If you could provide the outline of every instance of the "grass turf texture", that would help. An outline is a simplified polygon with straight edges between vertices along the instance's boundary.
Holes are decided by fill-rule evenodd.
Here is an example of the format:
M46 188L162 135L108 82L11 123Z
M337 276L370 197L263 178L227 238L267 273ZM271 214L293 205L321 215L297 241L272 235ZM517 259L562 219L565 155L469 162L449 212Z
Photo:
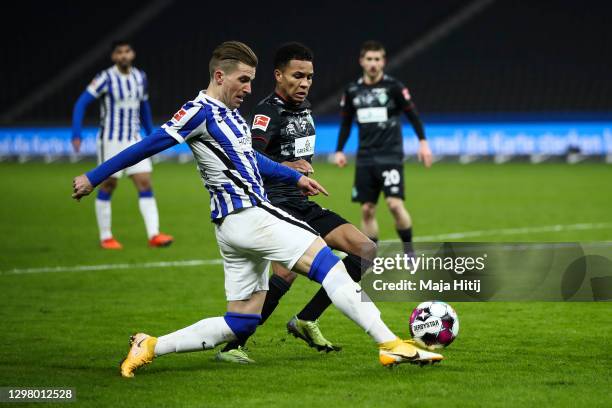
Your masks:
M78 203L70 201L71 177L89 168L90 164L2 164L0 232L4 238L0 258L0 334L0 386L75 387L79 405L100 406L263 406L315 406L328 403L334 406L482 406L501 405L609 406L612 322L611 303L453 303L461 319L461 335L444 353L447 359L435 367L400 366L390 370L379 366L376 349L368 337L332 307L321 319L325 336L345 347L341 353L321 355L286 334L283 325L319 289L305 278L298 279L273 316L257 332L250 344L250 355L258 364L243 366L215 363L213 351L161 357L130 381L118 377L118 364L127 350L127 337L137 329L158 335L183 327L205 317L224 313L223 273L220 265L174 268L109 270L93 272L38 273L15 275L4 272L16 268L209 259L219 258L209 217L208 197L192 165L159 164L154 174L154 186L160 209L162 230L176 236L175 245L162 250L148 248L132 182L123 178L113 200L113 232L126 248L116 253L98 250L92 197ZM416 165L406 165L407 206L413 216L416 236L466 231L562 224L610 222L612 166L597 164L566 165L488 164L438 164L426 171ZM359 219L359 207L349 202L353 168L340 170L328 165L316 164L316 176L333 195L318 201L356 223ZM598 229L486 237L495 241L573 241L610 240L612 229ZM379 303L384 319L395 332L407 337L409 312L415 304ZM389 215L381 202L380 223L382 240L396 238Z

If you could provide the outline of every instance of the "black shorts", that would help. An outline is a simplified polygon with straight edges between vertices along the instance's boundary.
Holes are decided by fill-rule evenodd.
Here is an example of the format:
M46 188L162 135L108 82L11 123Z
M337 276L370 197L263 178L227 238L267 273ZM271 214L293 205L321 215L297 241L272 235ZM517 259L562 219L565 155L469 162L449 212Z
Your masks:
M287 212L296 218L307 223L312 228L319 233L323 239L326 235L336 228L349 222L342 217L331 210L323 208L313 201L305 201L307 200L297 203L289 201L272 203L277 207Z
M396 164L382 165L379 164L375 165L356 165L355 179L352 194L352 201L362 203L370 202L377 203L381 189L386 197L395 197L404 199L404 187L403 164Z

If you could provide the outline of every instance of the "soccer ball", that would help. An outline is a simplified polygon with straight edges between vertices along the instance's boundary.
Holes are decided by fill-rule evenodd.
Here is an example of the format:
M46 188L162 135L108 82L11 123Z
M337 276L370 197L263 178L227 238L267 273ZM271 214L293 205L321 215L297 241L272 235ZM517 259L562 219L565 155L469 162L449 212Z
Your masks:
M437 349L445 347L451 344L458 334L459 330L459 319L454 309L446 303L441 301L430 301L419 304L412 312L410 318L410 333L416 343L425 348L432 349Z

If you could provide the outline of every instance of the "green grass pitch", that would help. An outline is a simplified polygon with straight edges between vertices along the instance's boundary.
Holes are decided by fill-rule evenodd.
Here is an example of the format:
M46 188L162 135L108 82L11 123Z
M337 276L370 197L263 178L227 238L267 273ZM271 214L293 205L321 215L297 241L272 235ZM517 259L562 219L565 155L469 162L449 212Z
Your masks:
M318 288L300 277L269 321L259 329L250 344L250 355L258 363L242 367L214 362L212 351L162 357L128 381L118 376L118 364L126 352L128 336L136 330L161 335L206 317L224 314L223 272L220 265L155 268L129 268L92 271L13 273L17 269L83 265L122 264L220 258L209 219L208 196L192 164L161 163L155 167L154 186L160 210L162 231L175 235L175 245L161 250L148 249L134 189L129 180L122 180L113 200L113 232L126 248L119 252L104 252L98 248L92 197L77 203L70 199L72 177L88 169L91 163L68 164L0 163L2 197L0 207L0 387L76 387L78 406L208 406L217 407L282 406L302 407L413 406L610 406L612 315L611 303L454 303L461 320L461 331L456 341L444 352L447 360L433 367L418 368L407 364L388 370L379 366L375 344L332 306L320 320L325 336L345 347L339 354L319 354L285 333L284 326ZM592 241L612 239L612 227L509 234L499 229L612 222L612 166L601 164L561 165L495 164L437 164L428 171L414 164L406 165L407 206L413 217L416 236L492 230L483 240L504 241ZM332 194L317 201L358 224L360 210L349 199L354 168L341 170L326 164L316 164L316 176ZM384 319L399 335L408 336L408 315L414 304L379 303ZM395 238L392 223L381 201L380 222L382 240Z

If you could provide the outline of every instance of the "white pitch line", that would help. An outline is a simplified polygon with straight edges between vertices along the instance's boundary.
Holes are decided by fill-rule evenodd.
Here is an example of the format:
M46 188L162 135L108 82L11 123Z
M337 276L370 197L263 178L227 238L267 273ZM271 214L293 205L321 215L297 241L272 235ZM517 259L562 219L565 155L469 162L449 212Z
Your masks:
M541 226L537 227L524 227L486 230L459 232L425 236L419 236L415 238L415 242L433 242L457 239L482 237L489 236L504 235L502 236L551 232L560 232L585 230L612 229L612 223L580 223L578 224ZM383 242L396 242L400 240L384 240Z
M44 267L19 269L19 268L4 271L0 271L0 275L11 275L40 273L63 272L75 272L109 270L114 270L134 268L146 268L187 267L209 265L219 265L223 263L223 259L195 259L190 260L158 262L138 263L128 264L130 263L111 264ZM414 242L434 242L457 239L502 235L511 235L537 233L605 229L612 229L612 223L578 223L580 224L560 225L497 229L460 232L417 237ZM396 242L399 240L384 240L380 242Z
M64 266L17 269L1 271L0 275L28 274L39 273L64 272L78 272L89 271L112 270L135 268L146 268L185 267L207 265L218 265L223 263L222 259L197 259L193 260L171 261L161 262L131 263L88 265Z

